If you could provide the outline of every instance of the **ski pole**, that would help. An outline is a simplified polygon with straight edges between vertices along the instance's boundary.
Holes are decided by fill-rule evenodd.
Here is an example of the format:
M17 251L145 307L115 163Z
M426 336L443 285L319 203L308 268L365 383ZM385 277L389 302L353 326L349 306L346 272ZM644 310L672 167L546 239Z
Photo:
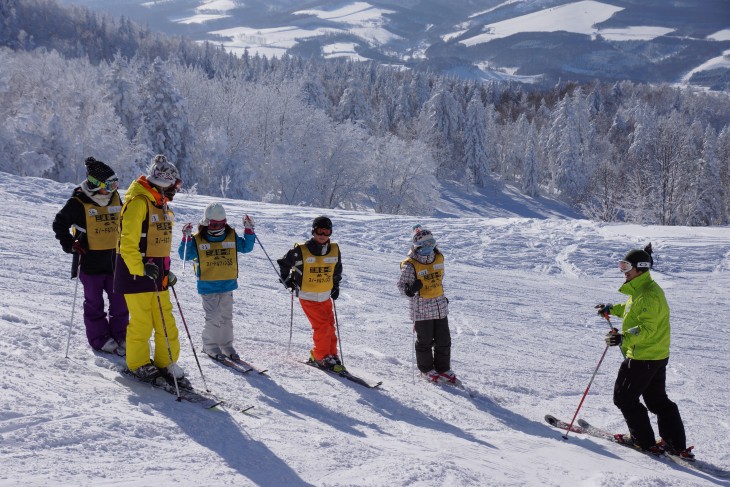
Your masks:
M73 260L72 271L72 278L76 279L74 290L74 294L71 317L68 328L67 345L65 354L65 358L68 358L68 356L70 345L71 334L74 320L76 301L77 301L78 285L80 278L79 274L80 270L80 257L78 254L74 254Z
M334 312L336 329L338 342L339 342L339 347L340 355L339 355L342 365L344 365L344 356L341 343L341 337L339 329L339 325L338 321L336 308L336 304L335 300L332 300L333 308Z
M256 241L262 249L262 250L271 264L278 278L282 284L286 287L286 284L282 278L280 274L269 255L262 244L258 236L259 235L253 234L255 235L255 239ZM299 269L294 268L297 270Z
M294 298L294 293L292 289L291 294L291 302L290 323L290 329L289 340L287 350L287 356L291 356L290 350L292 341L293 331L293 320Z
M290 356L291 345L292 341L293 333L293 317L294 299L295 289L293 289L290 291L291 295L291 300L290 323L290 329L289 340L287 348L287 355ZM257 242L266 256L270 263L279 280L284 286L288 288L286 283L281 276L269 255L265 249L258 236L254 233L256 242ZM300 272L295 266L293 269ZM297 287L295 282L295 287Z
M183 259L183 275L185 275L186 267L186 261L187 245L187 241L186 239L185 244Z
M172 365L174 362L172 355L171 348L162 306L159 292L156 281L154 278L153 281L154 287L160 313L161 322L166 343L168 354ZM171 374L173 377L177 398L177 402L182 400L179 389L177 378L173 370Z
M591 386L594 379L609 348L609 345L607 345L603 352L599 361L588 384L574 415L566 432L562 437L566 440L568 439L568 434L571 430L574 422Z
M174 286L172 286L173 293L177 304L178 309L186 331L196 362L200 372L200 374L207 392L210 392L201 367L194 345L183 313L181 307L180 303L175 290Z
M415 359L415 348L416 340L415 323L412 329L412 345L411 349L412 353L412 381L414 385L415 383L416 372Z

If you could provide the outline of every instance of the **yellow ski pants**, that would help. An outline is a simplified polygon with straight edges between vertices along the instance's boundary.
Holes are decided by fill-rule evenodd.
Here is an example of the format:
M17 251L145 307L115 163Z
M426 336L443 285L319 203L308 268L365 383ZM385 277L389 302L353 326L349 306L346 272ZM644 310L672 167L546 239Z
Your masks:
M161 307L158 303L157 296L154 292L126 294L125 298L130 315L126 338L126 359L127 367L133 371L150 362L150 352L149 339L154 329L154 350L153 363L159 368L163 368L171 364L170 353L173 361L177 362L180 350L178 331L172 312L172 305L170 299L169 290L159 292ZM161 317L160 307L164 318L164 322L169 342L169 352Z

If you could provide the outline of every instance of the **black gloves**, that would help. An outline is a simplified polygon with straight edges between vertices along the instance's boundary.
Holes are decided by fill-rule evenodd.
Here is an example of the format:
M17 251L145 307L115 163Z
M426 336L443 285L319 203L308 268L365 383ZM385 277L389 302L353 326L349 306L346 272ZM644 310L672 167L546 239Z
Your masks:
M171 271L169 271L168 274L168 287L174 287L177 282L177 278L175 274Z
M617 346L621 345L622 341L622 334L620 334L616 328L612 328L610 332L606 335L605 340L607 346Z
M80 255L85 255L88 251L79 240L75 240L77 241L74 241L71 248L72 252L76 253Z
M149 262L144 264L144 275L156 281L159 277L159 269L157 265L152 262Z
M416 279L413 283L409 285L407 284L404 289L406 296L410 297L414 297L417 292L423 287L423 282L418 279Z
M594 305L598 315L603 317L607 319L610 314L610 311L612 307L612 304L608 303L609 304L600 304Z
M339 295L339 287L334 287L331 292L331 298L333 301L338 299Z
M293 291L296 289L296 284L294 280L291 275L287 276L281 276L280 278L286 289Z

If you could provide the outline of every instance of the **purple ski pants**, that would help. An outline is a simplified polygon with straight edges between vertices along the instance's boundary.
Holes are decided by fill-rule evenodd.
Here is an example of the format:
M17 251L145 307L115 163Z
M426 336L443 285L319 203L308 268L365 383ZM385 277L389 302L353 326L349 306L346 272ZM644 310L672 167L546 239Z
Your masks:
M110 337L119 343L125 342L126 336L126 328L129 321L129 314L124 296L113 292L113 274L87 274L80 271L78 275L84 290L84 320L88 342L95 349L100 350ZM104 292L106 292L109 303L108 316L105 310Z

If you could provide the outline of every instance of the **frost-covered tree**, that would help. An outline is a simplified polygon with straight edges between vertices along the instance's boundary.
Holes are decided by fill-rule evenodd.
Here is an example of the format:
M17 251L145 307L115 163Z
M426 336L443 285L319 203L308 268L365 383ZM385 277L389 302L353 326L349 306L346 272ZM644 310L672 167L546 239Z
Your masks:
M485 125L486 113L483 105L478 97L473 97L467 106L464 130L464 163L468 172L468 180L478 187L483 187L491 171L490 162L487 155L490 151L487 146L495 141L487 140Z
M538 168L539 164L538 157L538 138L537 131L534 124L530 124L530 126L524 150L522 170L521 181L521 192L531 197L535 197L539 195L539 177Z
M588 148L592 135L590 125L586 122L587 112L579 94L576 90L575 96L566 95L556 108L551 121L549 136L547 142L547 153L551 170L552 182L555 189L562 197L573 203L580 203L584 198L593 168Z
M355 195L362 192L363 186L363 181L367 179L368 170L362 159L362 155L366 149L365 143L366 133L356 124L346 122L341 124L334 125L328 124L329 130L320 150L319 157L315 160L309 187L311 194L309 203L315 206L328 208L345 207L353 207L351 203L355 200Z
M17 0L0 0L0 46L7 46L11 48L15 48L19 47L19 40L20 28L17 17L16 10Z
M406 214L429 214L432 210L434 200L438 197L435 173L436 165L426 146L418 141L407 142L390 135L379 138L373 138L367 145L373 149L369 151L367 163L370 170L370 188L367 195L375 211L379 213Z
M129 139L132 139L136 133L140 122L138 108L140 106L139 91L137 86L138 82L138 74L136 68L132 68L126 58L122 56L119 50L114 56L114 58L105 76L105 81L107 90L105 98L111 103L125 130Z
M435 90L433 94L424 106L419 116L419 138L428 144L437 163L437 174L438 178L453 179L462 181L466 178L463 153L463 137L464 115L459 104L445 83L441 83Z
M4 150L0 154L0 169L18 171L22 174L47 177L62 181L76 181L84 175L83 161L89 154L106 161L121 173L129 162L132 147L121 128L112 106L104 100L104 86L99 68L93 66L85 59L65 60L56 52L47 53L40 51L14 54L0 49L0 62L3 66L0 85L0 110L4 119L1 130Z
M339 122L347 120L362 123L370 119L371 113L362 84L359 79L353 78L348 81L347 86L342 95L335 111L336 115L335 119Z
M716 151L717 136L712 126L707 126L704 133L703 147L695 169L688 174L691 179L690 186L690 196L685 211L684 224L691 225L715 225L727 223L727 214L724 204L724 192L721 182Z
M727 125L719 132L716 143L716 154L718 165L719 175L724 197L724 207L726 210L726 217L730 217L730 125Z
M308 75L305 79L301 88L302 98L305 103L315 108L323 110L327 108L327 99L323 85L316 73L308 73Z
M188 116L184 100L173 83L164 62L158 56L152 63L144 77L140 89L140 106L141 122L135 137L135 141L142 151L140 163L147 161L155 154L164 154L176 165L184 176L189 162L187 146L193 140L188 121Z

